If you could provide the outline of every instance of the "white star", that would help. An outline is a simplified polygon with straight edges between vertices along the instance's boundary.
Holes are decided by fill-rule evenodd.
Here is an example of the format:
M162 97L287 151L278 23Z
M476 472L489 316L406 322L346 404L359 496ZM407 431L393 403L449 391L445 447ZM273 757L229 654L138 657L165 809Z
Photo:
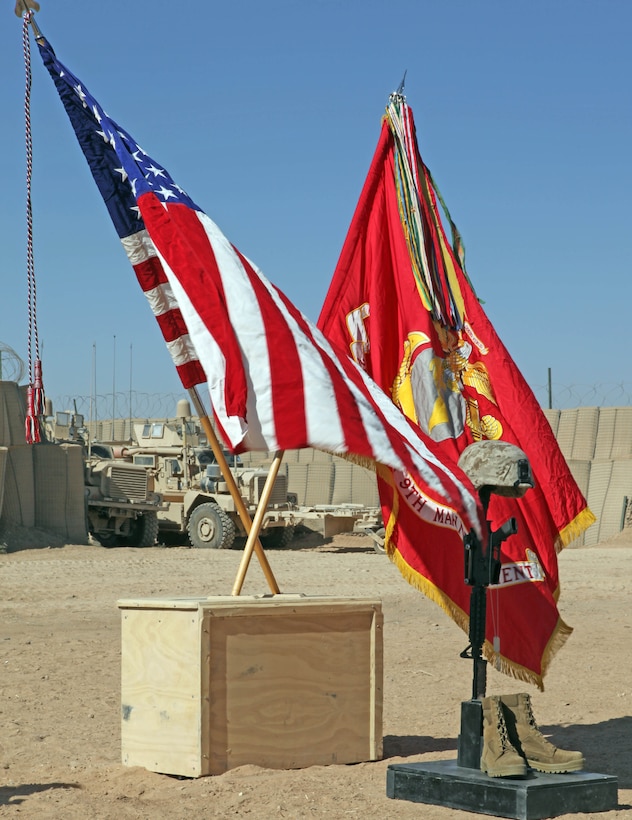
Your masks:
M81 100L85 108L87 105L85 101L86 97L86 95L83 89L79 83L77 86L74 86L74 89L77 94Z
M127 173L124 168L114 168L113 170L121 175L121 181L124 182L126 181L128 177Z
M97 130L96 132L106 143L110 144L112 148L116 148L116 141L114 133L110 131L101 131Z
M162 176L163 178L165 175L165 173L163 169L158 168L153 165L152 165L147 168L146 173L153 173L154 177Z
M176 194L172 191L168 189L163 186L161 186L161 188L156 192L158 193L166 200L167 200L171 197L172 197L176 198Z
M132 206L130 210L134 211L137 217L140 221L141 217L140 208L137 206Z
M136 196L136 188L138 180L139 179L135 178L130 181L130 183L133 195Z
M101 123L101 119L102 119L101 115L96 105L93 105L92 111L94 117L99 124Z

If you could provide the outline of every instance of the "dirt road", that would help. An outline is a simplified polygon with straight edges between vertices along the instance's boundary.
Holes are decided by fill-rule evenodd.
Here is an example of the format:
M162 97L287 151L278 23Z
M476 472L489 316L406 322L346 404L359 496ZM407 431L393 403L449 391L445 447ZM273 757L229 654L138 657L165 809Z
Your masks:
M339 536L330 543L313 546L314 539L297 539L291 549L267 553L282 592L382 598L384 614L384 759L375 763L278 771L246 765L219 776L183 780L120 764L120 615L117 599L152 596L229 595L242 553L230 551L209 552L177 547L139 550L78 546L23 550L0 556L0 605L2 613L0 673L0 817L118 820L125 818L326 818L330 820L401 818L436 819L483 816L386 798L386 768L393 762L455 758L460 702L470 697L471 667L459 657L467 637L435 606L408 585L384 555L375 554L367 537ZM562 584L561 615L576 631L551 665L544 694L489 670L488 694L530 690L540 728L560 747L584 751L587 770L619 777L619 809L598 815L606 820L632 816L632 533L593 549L566 550L560 557ZM255 558L242 592L254 595L268 590Z

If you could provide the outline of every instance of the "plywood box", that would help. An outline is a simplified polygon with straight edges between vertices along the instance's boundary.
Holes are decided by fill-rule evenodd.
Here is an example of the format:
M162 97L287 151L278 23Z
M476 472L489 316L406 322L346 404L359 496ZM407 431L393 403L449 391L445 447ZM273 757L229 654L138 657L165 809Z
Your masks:
M282 595L268 595L259 597L233 596L187 599L119 600L122 618L122 757L124 765L144 767L155 772L193 777L221 773L239 765L252 764L273 768L300 768L305 766L378 760L382 754L382 612L380 600Z

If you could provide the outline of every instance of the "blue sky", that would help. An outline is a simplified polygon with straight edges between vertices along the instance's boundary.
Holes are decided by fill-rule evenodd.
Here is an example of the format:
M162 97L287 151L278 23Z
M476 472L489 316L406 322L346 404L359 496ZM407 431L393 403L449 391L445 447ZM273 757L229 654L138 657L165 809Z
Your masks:
M60 59L81 79L102 105L178 182L246 255L312 319L316 321L376 145L386 100L407 71L405 93L415 115L422 158L431 169L465 241L469 274L493 324L541 402L546 402L547 368L551 368L556 405L632 402L629 331L632 291L628 248L632 215L632 4L624 0L542 0L503 2L400 0L273 0L189 5L146 2L62 3L43 0L36 20ZM34 149L33 194L38 323L46 392L57 404L91 393L94 378L98 394L132 389L140 393L183 393L175 370L107 215L53 85L31 39L33 64L32 118ZM25 213L24 76L21 24L10 5L0 28L1 105L0 148L3 164L2 341L26 359L28 334Z

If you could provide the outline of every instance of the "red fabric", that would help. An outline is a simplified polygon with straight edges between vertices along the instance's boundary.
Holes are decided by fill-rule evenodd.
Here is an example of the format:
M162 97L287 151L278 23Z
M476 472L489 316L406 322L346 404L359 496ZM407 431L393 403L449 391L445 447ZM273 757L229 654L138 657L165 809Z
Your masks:
M169 289L166 275L157 256L149 256L141 261L131 260L137 279L143 291L148 298L156 319L165 341L171 351L171 345L187 350L188 331L180 310L174 300L171 306L151 304L150 295L160 290ZM188 355L172 355L176 369L185 389L205 383L206 377L201 364L196 355L194 350L188 349Z
M164 207L154 194L145 194L139 198L139 205L150 235L170 266L178 271L179 282L190 298L195 300L197 315L204 325L211 328L224 357L230 378L226 380L224 394L228 414L245 417L247 392L246 378L238 340L226 310L226 298L216 258L210 248L208 236L191 208L180 206Z
M472 485L456 465L440 458L436 445L420 429L402 417L374 383L348 356L337 356L320 333L223 235L209 218L181 204L161 204L153 194L143 194L138 200L147 233L142 243L149 248L149 237L169 288L169 299L178 305L184 327L207 376L216 420L232 450L259 449L277 450L319 447L342 455L353 454L369 463L378 462L395 468L407 492L423 498L423 521L449 529L455 544L460 546L464 532L484 527L480 506Z
M168 348L185 387L207 382L217 426L232 451L320 448L371 466L384 465L399 472L403 501L414 499L421 518L450 531L457 542L472 527L482 534L485 528L480 502L469 479L453 464L440 457L434 443L398 411L379 387L348 356L339 356L324 337L228 240L159 163L150 157L119 124L110 118L80 80L58 61L48 43L40 38L38 44L116 230L164 336Z
M380 386L397 402L401 395L395 384L405 359L405 342L411 344L407 385L416 397L414 412L422 429L437 437L436 445L447 463L456 461L467 445L480 438L500 438L521 447L529 459L537 486L519 500L492 496L488 515L494 530L514 515L520 531L503 542L501 584L488 590L487 654L496 658L504 671L540 685L549 659L571 631L560 619L556 603L559 587L556 547L566 527L577 528L576 536L592 519L537 401L494 330L451 251L437 212L432 189L420 196L426 253L436 253L438 270L444 275L452 262L464 310L465 330L450 334L432 319L419 294L400 217L393 136L386 120L317 325L331 341L350 352ZM410 510L405 504L394 509L392 487L381 479L380 494L390 542L386 548L407 579L439 603L464 630L468 628L470 588L464 584L463 545L410 526ZM421 185L428 184L423 163L417 166ZM436 284L444 294L448 293L446 276ZM414 127L410 113L413 143L417 155ZM499 644L499 654L493 653L494 638Z

